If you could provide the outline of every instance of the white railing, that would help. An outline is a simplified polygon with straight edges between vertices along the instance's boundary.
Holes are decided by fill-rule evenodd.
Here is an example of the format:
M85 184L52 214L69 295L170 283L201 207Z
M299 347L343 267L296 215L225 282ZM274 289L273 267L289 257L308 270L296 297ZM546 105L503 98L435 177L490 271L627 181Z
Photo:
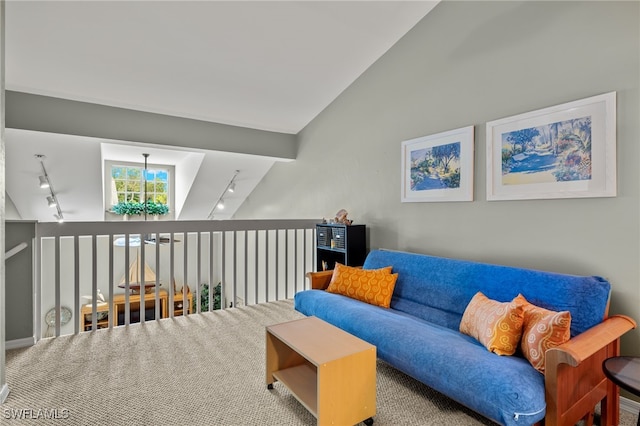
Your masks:
M37 321L36 336L43 337L42 328L46 327L45 336L68 334L105 327L110 328L135 322L214 310L214 290L220 285L220 308L291 298L298 291L305 288L305 273L313 269L315 264L315 225L319 220L305 220L160 221L39 223L36 229L36 304ZM207 284L209 297L203 300L201 290ZM140 285L142 294L131 293ZM146 294L139 283L145 283L148 287Z
M28 247L28 243L24 242L22 242L6 252L5 251L4 259L5 261L18 253L24 249Z

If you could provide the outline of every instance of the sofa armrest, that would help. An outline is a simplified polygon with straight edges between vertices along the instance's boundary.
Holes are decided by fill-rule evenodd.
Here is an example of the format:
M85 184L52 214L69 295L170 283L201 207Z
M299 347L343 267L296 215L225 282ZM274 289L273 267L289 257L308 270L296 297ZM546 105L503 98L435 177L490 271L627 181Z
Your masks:
M545 356L545 387L547 407L545 425L574 425L580 420L592 416L595 405L601 401L601 425L617 425L619 420L619 390L614 384L607 380L602 369L602 364L605 359L619 355L620 349L619 339L626 332L636 327L636 322L627 316L617 315L606 319L601 323L573 338L564 344L546 351Z
M327 288L331 280L333 274L333 270L328 270L326 271L314 272L310 272L306 273L306 276L309 280L311 289L316 289L323 290Z
M622 315L615 315L606 319L601 323L584 332L562 345L548 350L545 355L546 355L545 365L563 363L569 364L574 367L593 355L603 347L608 344L618 339L626 332L636 327L636 322L629 317Z

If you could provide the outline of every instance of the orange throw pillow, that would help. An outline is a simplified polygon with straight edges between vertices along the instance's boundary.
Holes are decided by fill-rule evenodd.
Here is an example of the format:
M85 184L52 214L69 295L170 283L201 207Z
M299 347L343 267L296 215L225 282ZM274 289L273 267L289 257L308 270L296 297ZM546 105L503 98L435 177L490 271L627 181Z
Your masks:
M391 299L397 278L398 274L391 274L392 266L374 270L366 270L359 268L351 267L336 263L332 277L326 291L332 293L339 294L374 305L389 308Z
M475 338L490 351L500 355L514 355L521 338L523 322L523 307L514 302L499 302L488 298L479 291L471 300L465 310L460 325L460 332Z
M521 346L524 357L530 362L532 366L542 373L545 371L545 354L546 350L560 345L566 342L570 339L570 335L571 315L569 311L556 312L534 305L527 301L523 295L519 294L513 301L523 307L524 315L524 325Z

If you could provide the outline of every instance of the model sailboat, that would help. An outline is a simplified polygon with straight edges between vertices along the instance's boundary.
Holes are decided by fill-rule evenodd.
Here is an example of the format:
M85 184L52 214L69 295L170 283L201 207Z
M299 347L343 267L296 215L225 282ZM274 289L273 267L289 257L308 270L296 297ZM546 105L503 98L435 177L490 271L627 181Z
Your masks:
M141 272L141 266L138 255L131 265L128 272L129 288L132 293L141 293L140 289L144 286L145 292L149 292L156 284L156 276L152 269L145 262L144 267L144 285L141 285L141 281L142 277ZM126 276L123 276L119 285L120 288L125 288Z

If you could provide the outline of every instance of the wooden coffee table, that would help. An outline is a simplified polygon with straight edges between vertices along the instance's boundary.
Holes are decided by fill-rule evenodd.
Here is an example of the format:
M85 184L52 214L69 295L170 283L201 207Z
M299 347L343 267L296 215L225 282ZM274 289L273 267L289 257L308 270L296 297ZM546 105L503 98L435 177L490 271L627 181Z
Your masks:
M315 317L308 317L301 319L266 327L266 381L268 389L273 389L273 383L278 380L287 387L303 406L315 416L319 425L352 425L363 421L368 425L374 424L372 418L376 412L376 347L338 328Z

